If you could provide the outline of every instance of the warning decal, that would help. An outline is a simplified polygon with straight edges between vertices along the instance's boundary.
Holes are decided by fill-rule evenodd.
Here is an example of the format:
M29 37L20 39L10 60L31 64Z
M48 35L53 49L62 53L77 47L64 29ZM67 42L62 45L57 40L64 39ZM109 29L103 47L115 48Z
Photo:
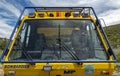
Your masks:
M92 64L88 65L84 65L84 74L94 74L94 65Z

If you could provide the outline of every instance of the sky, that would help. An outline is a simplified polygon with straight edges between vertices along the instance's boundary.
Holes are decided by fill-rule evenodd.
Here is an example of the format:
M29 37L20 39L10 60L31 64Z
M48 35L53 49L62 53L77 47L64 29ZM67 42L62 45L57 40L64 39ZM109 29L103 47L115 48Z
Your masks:
M93 7L96 13L99 18L103 18L107 25L109 25L120 24L120 0L0 0L0 37L7 38L9 38L18 19L24 7L32 6L33 7L37 6L38 7L66 7Z

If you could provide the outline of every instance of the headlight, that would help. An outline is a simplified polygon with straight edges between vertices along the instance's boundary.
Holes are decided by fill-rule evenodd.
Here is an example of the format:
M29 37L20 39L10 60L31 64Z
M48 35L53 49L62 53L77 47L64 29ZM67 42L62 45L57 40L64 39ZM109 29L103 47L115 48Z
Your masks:
M51 71L52 70L52 66L48 65L50 64L45 64L47 65L43 66L43 70L46 71Z
M107 71L103 70L102 73L103 76L109 75L110 74L109 71Z
M75 17L79 17L80 16L80 12L74 12L73 15Z
M35 18L35 13L29 13L28 17L31 18Z
M15 76L15 71L8 71L8 76Z

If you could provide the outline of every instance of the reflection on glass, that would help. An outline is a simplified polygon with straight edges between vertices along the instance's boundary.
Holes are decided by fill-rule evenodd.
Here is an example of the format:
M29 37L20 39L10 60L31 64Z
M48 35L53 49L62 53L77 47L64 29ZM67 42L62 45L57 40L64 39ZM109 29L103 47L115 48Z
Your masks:
M95 31L95 27L92 21L88 20L32 20L28 21L25 21L17 39L15 43L11 53L10 52L9 60L89 60L93 59L98 60L98 59L105 60L107 59L107 55L103 47L96 30Z

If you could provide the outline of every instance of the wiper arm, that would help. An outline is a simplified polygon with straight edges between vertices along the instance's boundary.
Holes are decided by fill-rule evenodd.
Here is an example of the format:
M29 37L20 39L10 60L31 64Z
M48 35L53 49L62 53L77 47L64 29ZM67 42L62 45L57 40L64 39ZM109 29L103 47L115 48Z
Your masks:
M25 57L29 60L33 60L30 54L28 54L26 50L23 48L23 53Z
M65 48L65 52L66 50L75 60L79 60L79 59L75 53L63 42L61 40L64 50Z
M58 29L58 40L57 38L59 46L60 54L59 58L61 58L61 29L59 28L61 28L59 24Z
M68 48L70 47L67 47L64 43L63 41L62 43L61 36L61 28L59 24L58 29L58 39L57 39L59 44L60 54L60 59L61 57L61 49L64 48L66 52L67 51L75 60L79 60L79 59L76 54L75 54L71 51L72 50ZM62 44L62 45L61 46L61 44ZM63 45L64 45L64 46L63 47Z

